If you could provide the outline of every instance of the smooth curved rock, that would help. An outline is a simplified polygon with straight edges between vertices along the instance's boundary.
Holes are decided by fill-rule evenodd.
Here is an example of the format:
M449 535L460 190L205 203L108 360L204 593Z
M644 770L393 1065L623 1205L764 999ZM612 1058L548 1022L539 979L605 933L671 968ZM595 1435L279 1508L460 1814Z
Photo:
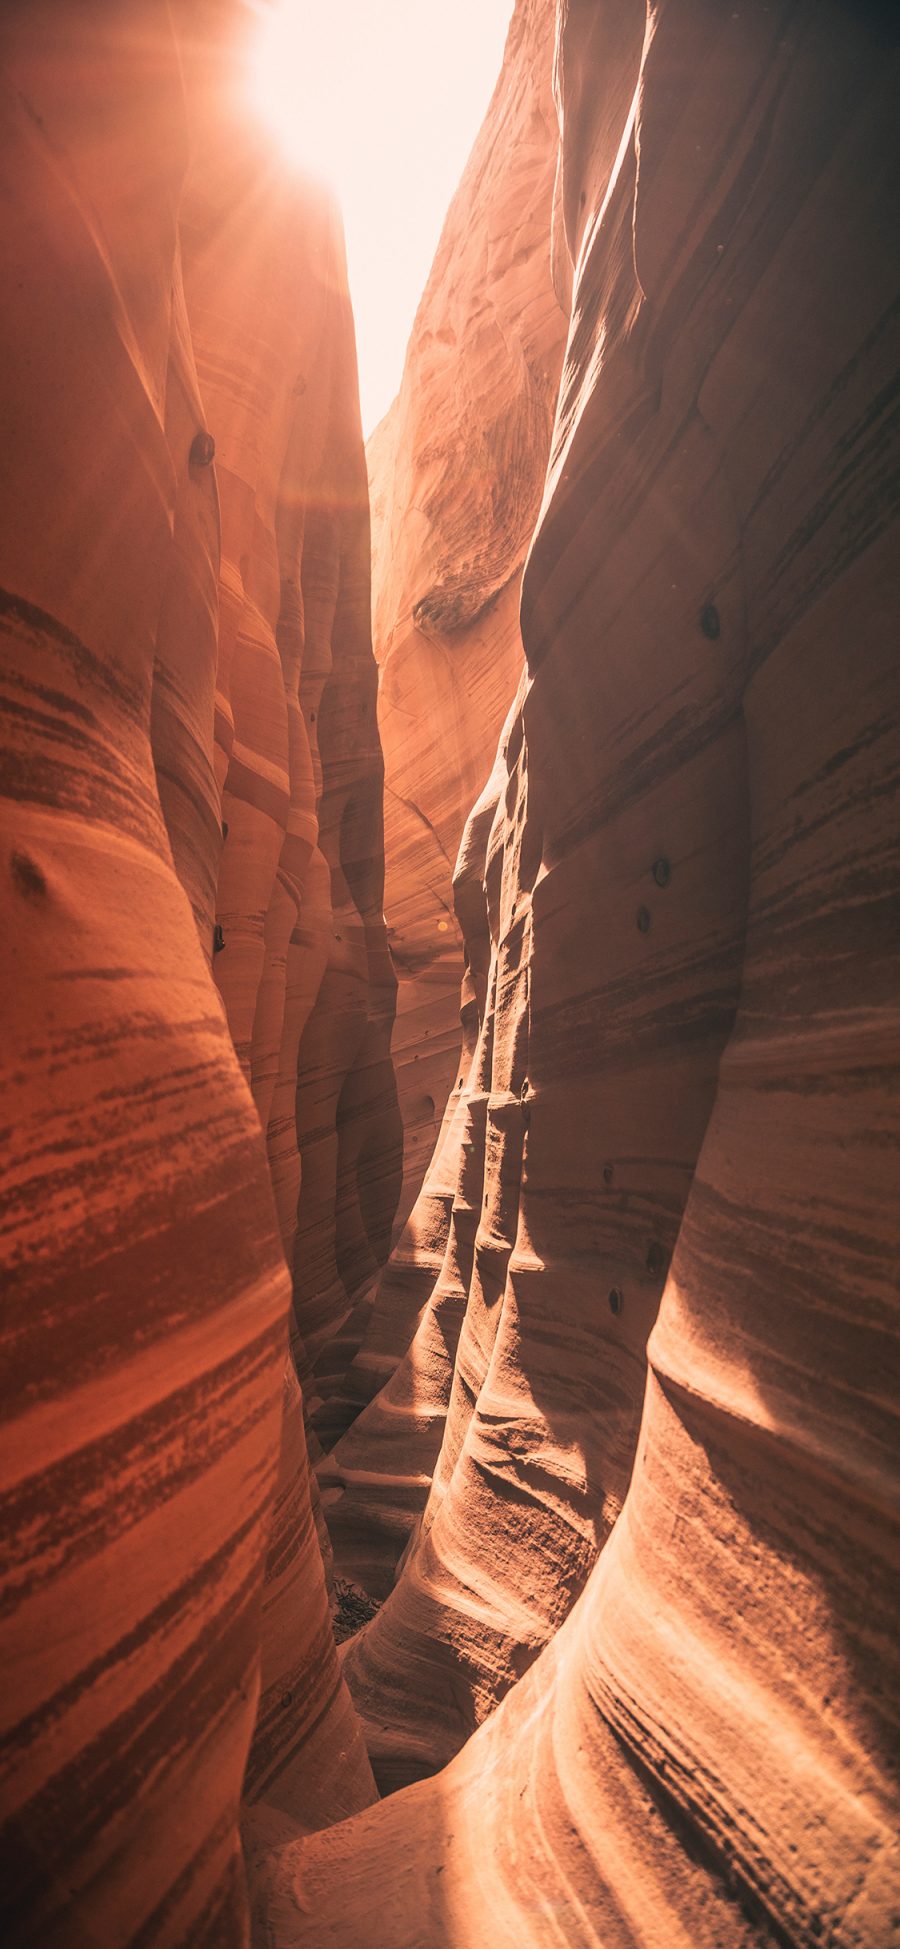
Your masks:
M413 1521L420 1516L441 1438L461 1312L469 1280L473 1227L458 1207L459 1117L485 994L474 1017L473 972L484 987L480 939L488 940L481 884L485 838L479 813L474 856L463 828L468 807L491 768L498 731L522 671L517 599L520 573L542 486L565 324L551 285L549 236L556 142L551 90L552 21L548 9L529 0L515 9L497 88L450 212L411 337L400 395L367 446L373 513L373 599L376 654L382 662L378 717L386 755L386 907L399 1002L393 1044L404 1129L404 1184L397 1218L405 1223L383 1274L373 1285L370 1315L325 1419L315 1418L327 1446L343 1437L318 1470L334 1524L341 1577L384 1596ZM361 1428L342 1433L397 1369L396 1376ZM459 871L477 881L473 901L461 887Z
M450 210L410 338L400 394L367 446L373 522L373 631L380 671L379 721L385 756L386 910L399 989L393 1046L404 1127L404 1185L397 1219L404 1224L418 1195L457 1070L463 941L454 913L451 880L467 814L487 777L523 664L517 612L521 571L540 502L566 325L551 284L549 239L557 140L551 85L553 19L545 0L517 0L496 90Z
M465 1059L421 1208L427 1229L387 1276L348 1380L389 1235L396 1115L386 1060L391 984L380 918L379 785L366 622L366 519L341 245L324 201L276 184L226 95L243 9L157 5L88 10L37 0L3 12L0 186L6 289L0 332L7 403L0 531L1 874L11 1005L4 1043L4 1678L4 1939L28 1945L246 1945L249 1925L237 1831L242 1780L259 1942L333 1949L575 1945L614 1949L879 1949L896 1934L897 1178L898 582L896 25L880 7L565 0L555 64L563 133L552 220L554 274L573 314L545 492L522 588L526 671L457 860L455 907L466 946ZM322 1469L342 1553L343 1628L385 1599L343 1654L386 1784L426 1774L380 1807L335 1653L295 1369L284 1361L297 1169L291 1107L296 1062L309 1167L296 1263L312 1418L329 1440L384 1359L392 1377ZM273 278L265 424L236 411L235 360L262 356L241 325L238 207L253 216L254 275ZM226 980L245 1079L208 966L221 786L236 810L224 890L238 951ZM463 616L471 583L459 531L431 591L431 621ZM296 323L321 352L311 389L288 396ZM216 410L213 261L223 281ZM500 536L488 551L486 586L505 573ZM238 195L215 208L220 167Z
M176 225L187 147L180 69L169 8L148 3L80 18L47 5L6 11L3 23L4 475L2 523L4 929L13 977L4 1044L4 1120L11 1142L4 1241L5 1577L3 1787L5 1940L20 1943L242 1942L246 1929L236 1810L257 1695L262 1568L277 1456L287 1279L277 1241L258 1127L172 859L158 796L150 741L154 646L186 532L202 539L209 501L184 475L182 405L169 419L180 446L170 452L164 425L167 373L181 356ZM205 587L205 544L185 581Z
M360 1731L338 1668L310 1488L299 1389L285 1354L290 1293L258 1119L209 973L223 780L236 807L240 750L230 734L213 766L216 676L256 778L283 771L285 806L242 882L250 909L275 910L259 938L247 919L260 993L235 983L235 1025L252 1024L244 1057L263 1111L301 1030L286 1014L276 966L298 928L299 879L317 837L311 761L303 765L295 638L273 653L280 606L275 503L291 426L296 345L347 301L335 218L320 197L275 176L236 113L231 86L245 18L242 8L173 9L145 0L127 11L11 7L3 18L2 223L10 291L2 315L5 460L1 553L4 897L12 977L3 1080L9 1157L3 1264L5 1385L2 1807L4 1940L45 1945L245 1943L248 1930L237 1811L256 1716L246 1791L270 1824L287 1799L293 1824L317 1825L366 1804L374 1791ZM240 335L240 255L254 256L260 280L290 236L264 369L284 408L252 426L228 405ZM354 367L333 365L318 405L323 447L356 411ZM249 823L235 812L234 846L251 852L262 828L248 793ZM182 292L180 223L186 219L188 308ZM327 303L317 297L316 259L327 261ZM245 229L258 197L270 228Z
M880 8L718 6L694 0L654 8L570 1L560 15L562 208L575 269L572 320L544 506L525 574L522 618L530 681L487 871L498 970L482 1219L441 1460L424 1527L389 1598L346 1655L386 1779L429 1768L488 1716L447 1770L270 1864L282 1943L344 1949L365 1925L381 1949L443 1944L812 1945L867 1949L891 1939L897 1904L893 1588L898 1497L895 1393L898 1139L896 870L900 679L896 655L898 500L891 380L896 364L897 30Z
M215 972L269 1148L283 1247L293 1257L301 1168L294 1102L302 1033L318 1004L326 960L323 937L332 924L330 879L318 872L320 775L300 702L304 672L315 683L315 643L307 660L301 557L330 489L334 448L357 417L356 467L363 470L352 339L338 337L348 302L339 224L328 197L278 164L215 68L209 87L209 43L200 43L188 68L188 89L197 135L182 208L188 302L222 500L221 652L216 725L222 744L222 848L217 901L219 936ZM283 1444L267 1569L262 1631L262 1692L244 1794L316 1824L326 1806L334 1818L371 1798L371 1780L359 1733L335 1664L322 1554L325 1535L316 1495L312 1505L299 1388L290 1367L285 1371ZM306 578L322 573L313 545Z
M366 1340L347 1376L345 1393L356 1385L364 1396L383 1383L317 1471L340 1577L371 1609L388 1594L412 1530L423 1511L443 1439L457 1347L471 1278L483 1172L483 1088L489 1057L487 998L494 967L484 885L487 846L506 779L507 737L504 732L494 770L467 823L454 878L454 903L467 954L461 1011L463 1034L459 1079L448 1100L438 1144L418 1200L381 1279ZM409 1343L399 1363L395 1349L400 1339Z
M329 1395L343 1385L344 1372L364 1333L373 1287L387 1256L400 1181L402 1133L389 1051L396 985L387 950L383 909L382 760L378 734L370 617L369 518L357 390L354 334L342 258L325 350L333 369L333 411L305 529L302 560L304 644L300 699L308 726L318 788L319 847L330 874L331 927L318 998L300 1042L297 1072L297 1123L303 1166L294 1254L294 1310L296 1326L315 1370L315 1391L306 1402L312 1425L327 1433Z
M151 705L151 742L158 791L177 875L191 903L200 941L209 961L213 952L217 874L221 845L220 794L212 761L219 613L217 584L220 562L220 518L216 469L194 462L195 442L204 438L204 416L183 289L179 246L174 283L170 346L165 389L165 432L176 473L173 562L168 574L157 627Z

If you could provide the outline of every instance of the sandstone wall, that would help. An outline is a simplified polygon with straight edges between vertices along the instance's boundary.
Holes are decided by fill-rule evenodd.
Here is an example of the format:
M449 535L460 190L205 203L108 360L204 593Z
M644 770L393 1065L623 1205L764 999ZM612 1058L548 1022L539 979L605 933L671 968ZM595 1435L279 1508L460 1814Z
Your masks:
M340 240L327 200L273 171L229 94L241 8L157 5L87 10L39 0L3 12L0 183L6 289L0 324L6 417L0 546L2 884L10 993L2 1055L5 1579L0 1617L4 1938L22 1944L246 1944L249 1924L237 1829L244 1769L259 1942L333 1949L569 1945L882 1949L896 1921L897 1171L898 597L896 24L879 6L564 0L555 41L560 144L554 265L572 308L549 465L521 594L525 666L459 845L452 897L465 954L462 1057L408 1247L393 1260L365 1326L389 1232L397 1118L385 1058L392 990L380 920L378 765L366 623L364 488ZM288 1252L295 1256L294 1345L323 1438L388 1378L322 1471L340 1562L372 1618L343 1654L381 1782L405 1789L380 1806L333 1644L295 1368L287 1360ZM445 622L470 585L462 526L429 590ZM306 1171L294 1241L298 1128Z
M373 1283L371 1315L339 1351L345 1365L326 1413L312 1416L330 1454L318 1468L343 1579L382 1596L425 1497L439 1447L468 1281L473 1227L461 1214L458 1180L459 1116L483 1010L488 932L481 882L484 834L473 847L464 836L469 809L492 772L497 738L523 672L518 610L521 570L542 490L566 322L551 282L551 228L557 141L552 92L552 11L540 0L520 0L513 13L502 70L481 131L450 210L410 340L399 397L367 446L372 507L374 645L380 665L379 723L385 754L385 907L398 995L393 1047L404 1132L404 1176L397 1221L403 1226L384 1274ZM418 1320L440 1273L440 1306ZM460 1047L460 981L467 970Z
M339 218L325 193L288 175L227 87L209 89L198 61L191 98L198 137L183 207L187 293L204 397L216 427L223 531L216 711L217 771L222 785L223 839L218 879L216 977L267 1139L285 1254L294 1270L295 1356L310 1381L310 1411L317 1400L311 1365L338 1334L386 1257L399 1180L401 1137L389 1051L394 992L383 923L382 761L375 714L376 677L369 624L369 522L357 389L355 347Z
M424 1944L831 1944L866 1949L890 1939L896 1902L896 1643L890 1619L896 1524L897 1085L897 473L896 24L876 8L568 3L557 32L562 212L574 274L571 323L544 500L524 579L521 620L529 678L506 743L485 871L492 963L477 1082L464 1109L459 1166L481 1180L471 1273L443 1443L422 1523L381 1611L349 1645L345 1664L385 1784L449 1767L280 1860L281 1942L349 1945L374 1907L384 1949Z
M410 338L400 393L367 447L373 522L373 621L375 654L380 666L379 720L385 757L386 902L392 958L399 984L394 1050L404 1127L404 1181L398 1219L405 1222L419 1193L457 1070L463 934L453 906L451 878L468 811L486 781L523 663L517 611L521 570L540 502L566 325L552 286L549 243L557 142L552 92L552 11L543 0L517 0L496 91L450 210ZM402 1244L405 1258L415 1251L415 1230Z
M348 1373L344 1391L365 1394L383 1377L383 1385L316 1469L340 1582L358 1614L373 1610L392 1587L399 1561L425 1505L444 1433L458 1343L472 1276L476 1233L481 1213L483 1146L479 1141L492 1048L492 1020L487 997L494 978L490 911L485 886L489 844L506 780L507 732L517 720L520 698L516 697L490 778L468 819L454 876L454 903L465 944L466 967L460 1009L463 1033L458 1080L448 1098L439 1140L411 1218L383 1274L366 1343ZM398 1361L395 1349L404 1328L409 1342Z
M300 1398L286 1337L299 1176L295 1095L303 1026L332 1041L331 1097L319 1119L338 1133L331 1183L343 1313L388 1246L398 1153L387 1049L392 992L381 913L381 780L369 635L365 477L340 226L326 197L280 170L249 126L237 96L243 8L170 8L145 0L131 9L8 8L2 26L5 440L2 570L3 823L11 989L3 1081L9 1159L4 1246L5 1464L3 1915L7 1941L49 1944L246 1942L248 1920L236 1819L252 1732L246 1791L263 1826L287 1803L295 1826L340 1817L373 1797L372 1773L337 1662L310 1486ZM324 990L342 927L352 936L350 993Z

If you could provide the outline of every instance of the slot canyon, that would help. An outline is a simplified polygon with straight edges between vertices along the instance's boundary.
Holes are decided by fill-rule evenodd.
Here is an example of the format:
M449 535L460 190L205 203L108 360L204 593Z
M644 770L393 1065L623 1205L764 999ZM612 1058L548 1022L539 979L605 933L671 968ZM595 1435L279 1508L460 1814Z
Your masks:
M443 225L392 406L365 443L341 201L325 178L290 161L248 102L245 71L263 0L7 0L2 8L0 758L2 928L2 1935L16 1949L875 1949L900 1942L898 1643L900 1181L900 16L888 0L513 0L500 75Z

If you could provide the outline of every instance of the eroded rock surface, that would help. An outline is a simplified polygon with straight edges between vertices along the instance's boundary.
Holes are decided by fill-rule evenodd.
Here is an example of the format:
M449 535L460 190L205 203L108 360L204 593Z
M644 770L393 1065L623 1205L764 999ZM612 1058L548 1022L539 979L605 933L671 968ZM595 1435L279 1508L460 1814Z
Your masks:
M404 1131L404 1179L397 1219L405 1221L385 1273L373 1286L373 1310L320 1428L330 1444L354 1423L318 1469L343 1574L372 1594L385 1595L414 1520L421 1515L441 1440L471 1264L474 1226L459 1179L460 1139L484 1000L491 944L482 881L488 828L483 791L523 668L518 612L521 571L542 491L566 324L551 278L551 232L557 141L551 89L553 10L535 0L524 0L514 9L500 79L447 220L410 340L399 397L367 446L373 514L374 647L381 666L378 715L385 752L385 903L398 995L393 1045ZM474 828L467 815L480 793Z
M551 255L571 316L546 480L526 519L537 421L504 419L502 518L474 550L472 503L436 491L410 615L448 649L511 602L521 535L537 517L521 591L525 667L489 697L500 739L455 827L452 904L465 955L462 1056L413 1223L385 1275L397 1121L386 1058L392 986L380 916L379 768L368 635L365 489L340 238L327 198L280 175L229 93L245 9L156 4L89 10L38 0L2 14L5 465L0 528L2 878L12 1004L3 1045L6 1569L1 1617L5 1940L47 1948L247 1944L249 1918L238 1833L242 1787L258 1941L271 1949L507 1949L763 1949L881 1949L896 1930L897 1186L898 582L896 25L881 7L568 0L558 11L555 69L561 144ZM388 1800L380 1804L334 1643L295 1365L285 1360L293 1260L294 1340L316 1447L368 1403L321 1472L336 1544L343 1663ZM533 190L519 76L506 125ZM513 53L547 25L524 5Z
M566 323L552 286L550 236L557 144L551 84L553 15L545 0L517 0L497 87L447 219L413 328L398 398L367 446L373 522L373 618L375 654L380 666L379 719L385 755L386 911L399 990L393 1047L404 1126L404 1182L398 1217L405 1222L422 1185L457 1069L463 941L452 898L452 873L469 809L486 781L523 663L518 613L520 575L542 494Z
M4 258L12 283L3 318L6 471L2 528L4 898L13 977L3 1072L10 1159L4 1246L7 1565L4 1590L3 1913L7 1941L48 1944L245 1942L248 1920L237 1823L243 1776L258 1822L316 1825L365 1805L375 1791L360 1730L339 1672L310 1483L300 1397L286 1336L299 1175L294 1102L301 1031L319 1013L336 1012L337 1224L385 1256L391 1225L396 1122L387 1055L392 993L380 904L380 783L368 610L367 514L353 344L339 226L328 199L278 166L238 105L243 8L171 9L146 0L130 10L7 9L2 29ZM357 944L352 1004L320 993L344 912ZM326 755L306 731L307 696L332 725ZM315 657L306 665L303 600L316 608Z
M348 1946L375 1901L380 1945L508 1943L872 1945L890 1939L897 1896L892 1568L896 1547L896 1420L887 1381L895 1347L898 724L896 431L889 415L897 352L898 252L887 244L896 194L896 32L883 10L826 7L593 6L562 8L558 40L563 216L574 273L571 323L543 508L525 573L521 620L529 674L485 859L492 968L466 1143L481 1180L480 1214L443 1443L422 1524L378 1613L349 1644L344 1668L367 1718L375 1767L387 1785L452 1764L279 1862L280 1941Z
M341 1573L355 1589L357 1606L364 1593L378 1604L390 1591L400 1559L423 1512L444 1435L458 1343L471 1282L483 1187L485 1114L492 1048L492 1018L486 1005L494 975L489 904L486 889L489 846L507 776L508 737L504 733L491 776L467 822L454 877L454 904L467 956L461 1011L463 1036L458 1079L449 1096L439 1140L416 1205L381 1280L366 1341L346 1377L345 1392L358 1388L363 1399L381 1379L383 1384L317 1470L329 1530ZM508 721L508 730L518 722L518 698ZM408 1343L399 1361L396 1350L403 1332Z

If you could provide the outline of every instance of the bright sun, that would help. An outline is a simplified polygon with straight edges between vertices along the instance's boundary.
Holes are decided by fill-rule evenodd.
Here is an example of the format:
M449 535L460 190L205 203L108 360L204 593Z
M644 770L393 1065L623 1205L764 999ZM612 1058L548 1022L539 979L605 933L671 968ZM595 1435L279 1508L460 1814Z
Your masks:
M341 5L323 5L321 0L280 0L262 9L250 64L249 83L254 105L293 164L331 182L341 203L346 231L350 283L357 323L364 429L368 435L389 405L399 383L405 346L446 213L499 72L513 0L396 0L343 0Z
M278 0L262 15L251 58L250 83L254 103L289 158L300 167L330 180L339 191L352 159L352 130L348 130L345 91L347 78L355 86L356 59L348 25L347 9L342 10L340 22L319 6L304 0ZM351 72L347 77L348 53Z

